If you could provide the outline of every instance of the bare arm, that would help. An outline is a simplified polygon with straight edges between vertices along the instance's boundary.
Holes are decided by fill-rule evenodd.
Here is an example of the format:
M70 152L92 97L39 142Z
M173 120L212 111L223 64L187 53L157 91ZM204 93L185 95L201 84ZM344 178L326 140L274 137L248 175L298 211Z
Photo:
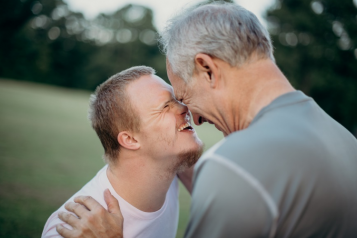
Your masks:
M181 181L190 194L190 195L192 194L192 190L193 186L192 187L193 174L194 166L191 166L193 167L187 169L184 171L177 174L178 177Z

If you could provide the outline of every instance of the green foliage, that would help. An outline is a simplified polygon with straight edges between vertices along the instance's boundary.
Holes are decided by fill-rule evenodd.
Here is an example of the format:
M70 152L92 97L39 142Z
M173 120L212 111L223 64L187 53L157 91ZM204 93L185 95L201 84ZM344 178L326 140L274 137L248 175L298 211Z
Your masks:
M357 20L357 2L352 0L326 0L320 1L302 0L298 1L292 0L278 0L273 8L267 12L267 18L275 49L275 56L278 65L296 88L313 97L322 108L330 115L351 131L357 135Z
M33 84L7 81L0 80L0 141L0 237L40 237L45 223L50 214L54 211L87 182L91 179L104 164L101 159L102 149L100 143L86 118L89 93Z
M0 16L0 76L63 86L67 87L93 90L96 86L112 75L126 68L137 65L146 65L151 66L157 70L159 76L166 79L165 58L160 52L156 44L156 30L152 23L153 15L151 9L137 5L128 5L109 15L102 14L92 21L86 20L82 14L70 11L65 3L60 0L3 0L7 8L1 8L0 13L5 13Z

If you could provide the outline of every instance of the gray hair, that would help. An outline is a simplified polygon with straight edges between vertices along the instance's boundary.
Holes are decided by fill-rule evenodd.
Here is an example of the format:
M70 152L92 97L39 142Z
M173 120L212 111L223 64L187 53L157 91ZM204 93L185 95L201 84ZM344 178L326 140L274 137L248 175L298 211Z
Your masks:
M254 14L240 6L235 4L223 2L215 2L213 3L190 8L169 20L160 37L161 48L166 55L171 67L173 73L179 76L187 83L191 78L194 70L194 57L199 53L204 53L222 60L228 63L233 67L238 67L245 63L254 52L260 58L269 58L274 61L273 48L268 31L264 28Z
M114 165L119 155L120 145L117 140L117 137L120 132L125 130L134 131L139 131L140 127L140 121L137 115L135 108L131 105L130 100L126 92L127 85L145 75L151 75L155 74L155 70L150 67L142 66L136 66L123 71L112 76L102 84L98 86L94 94L91 95L89 109L88 118L91 122L93 128L96 132L103 146L105 152L103 157L106 162Z

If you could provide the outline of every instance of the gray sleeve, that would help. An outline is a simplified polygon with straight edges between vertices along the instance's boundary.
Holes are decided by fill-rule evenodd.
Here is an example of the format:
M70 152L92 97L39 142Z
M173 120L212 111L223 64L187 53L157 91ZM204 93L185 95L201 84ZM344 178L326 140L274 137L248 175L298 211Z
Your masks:
M196 172L192 197L191 212L189 223L185 235L186 238L214 238L222 237L226 238L235 237L245 238L262 237L269 237L269 235L273 221L272 217L266 204L260 194L245 180L234 171L225 165L217 162L208 160Z

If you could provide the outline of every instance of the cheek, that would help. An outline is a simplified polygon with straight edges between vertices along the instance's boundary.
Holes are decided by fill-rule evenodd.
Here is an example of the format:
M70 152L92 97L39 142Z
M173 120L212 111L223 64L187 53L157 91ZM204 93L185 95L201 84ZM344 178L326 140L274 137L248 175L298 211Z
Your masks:
M157 142L164 142L167 144L172 144L175 140L176 134L176 120L174 115L170 115L168 114L161 118L160 120L153 128L153 138L157 138L154 140Z
M192 113L199 113L199 110L202 102L202 98L200 97L195 97L191 96L188 100L185 101L186 105L191 112Z
M198 114L200 115L201 113L199 109L195 103L187 105L188 109L189 109L191 114L191 118L192 118L196 115Z
M175 135L176 133L176 120L175 116L171 114L167 114L163 119L161 125L161 127L160 131L161 131L169 136Z
M208 110L205 110L212 106L208 101L209 100L205 100L202 98L198 98L192 103L192 107L191 105L193 111L195 112L193 113L197 113L201 115L206 114L204 113Z

